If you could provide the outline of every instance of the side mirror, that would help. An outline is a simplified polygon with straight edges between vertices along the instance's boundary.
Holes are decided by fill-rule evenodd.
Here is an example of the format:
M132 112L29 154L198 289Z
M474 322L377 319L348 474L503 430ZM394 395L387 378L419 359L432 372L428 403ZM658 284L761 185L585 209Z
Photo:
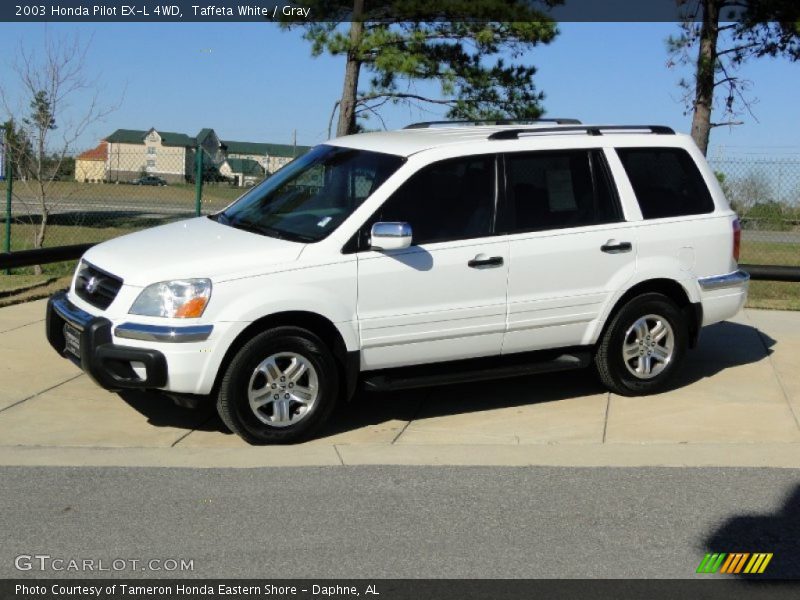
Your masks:
M412 242L412 230L410 225L405 222L378 222L373 225L371 230L370 245L371 249L376 250L396 250L408 248Z

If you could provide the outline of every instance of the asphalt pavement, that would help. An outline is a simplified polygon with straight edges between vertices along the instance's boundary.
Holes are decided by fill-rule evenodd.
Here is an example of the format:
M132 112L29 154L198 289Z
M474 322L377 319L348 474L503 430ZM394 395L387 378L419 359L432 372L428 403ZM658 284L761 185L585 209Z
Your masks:
M791 469L749 468L650 468L450 467L361 466L351 467L232 469L9 467L0 468L0 506L3 516L0 577L175 577L175 572L132 570L108 573L41 570L17 571L14 566L16 556L42 554L67 560L160 560L192 561L193 570L176 574L182 577L331 578L651 578L724 577L694 574L706 552L770 552L775 554L763 577L800 577L800 472Z

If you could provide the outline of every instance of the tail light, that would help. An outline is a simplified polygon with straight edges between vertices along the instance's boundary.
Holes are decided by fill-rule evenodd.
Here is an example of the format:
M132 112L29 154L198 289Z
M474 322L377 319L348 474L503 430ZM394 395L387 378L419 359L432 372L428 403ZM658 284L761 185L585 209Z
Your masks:
M732 222L733 238L733 256L734 260L738 262L740 257L741 235L741 226L738 218Z

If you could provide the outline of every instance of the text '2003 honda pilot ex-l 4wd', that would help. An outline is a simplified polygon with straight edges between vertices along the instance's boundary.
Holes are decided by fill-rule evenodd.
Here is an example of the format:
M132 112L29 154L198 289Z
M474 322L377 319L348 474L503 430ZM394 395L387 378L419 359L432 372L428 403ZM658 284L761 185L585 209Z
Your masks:
M734 316L745 301L749 276L737 268L740 227L707 163L690 138L660 126L585 126L571 120L525 125L415 125L400 131L357 134L319 145L243 195L222 212L141 231L93 246L80 261L70 290L53 296L48 305L47 336L56 351L76 361L98 384L110 390L137 388L160 390L177 399L215 398L223 423L250 443L282 443L308 437L325 422L337 402L349 400L359 384L369 389L398 389L594 366L606 387L621 395L649 394L665 387L703 326Z

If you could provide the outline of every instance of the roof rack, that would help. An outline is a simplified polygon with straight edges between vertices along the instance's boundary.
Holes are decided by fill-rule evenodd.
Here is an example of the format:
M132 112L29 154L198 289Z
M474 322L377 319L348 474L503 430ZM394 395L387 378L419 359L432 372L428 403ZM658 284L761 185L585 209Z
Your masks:
M437 125L505 125L522 124L553 123L567 125L577 125L581 124L581 120L570 118L543 118L541 119L494 119L472 120L450 120L430 121L414 123L408 125L403 129L419 129L430 128Z
M513 129L498 131L489 135L487 139L494 140L501 140L518 139L520 134L562 133L565 132L584 132L592 136L598 136L603 135L603 131L633 131L646 132L661 135L674 135L675 131L669 127L658 125L589 125L571 126L563 127L530 128L520 129Z

